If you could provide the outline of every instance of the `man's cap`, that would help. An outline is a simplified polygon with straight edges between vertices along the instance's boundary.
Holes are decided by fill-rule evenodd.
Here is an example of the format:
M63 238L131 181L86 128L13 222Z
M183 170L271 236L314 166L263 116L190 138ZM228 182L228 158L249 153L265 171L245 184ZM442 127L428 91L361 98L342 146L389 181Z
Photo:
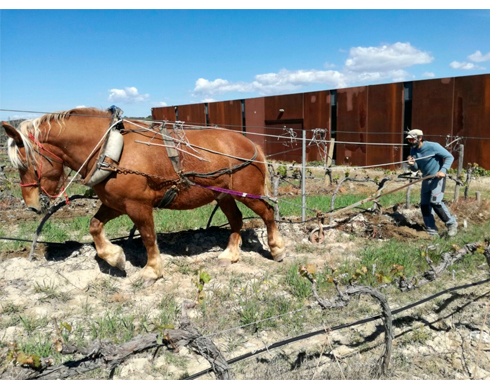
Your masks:
M423 131L419 129L413 129L409 131L407 136L406 137L407 139L410 138L416 139L418 137L422 137L423 135Z

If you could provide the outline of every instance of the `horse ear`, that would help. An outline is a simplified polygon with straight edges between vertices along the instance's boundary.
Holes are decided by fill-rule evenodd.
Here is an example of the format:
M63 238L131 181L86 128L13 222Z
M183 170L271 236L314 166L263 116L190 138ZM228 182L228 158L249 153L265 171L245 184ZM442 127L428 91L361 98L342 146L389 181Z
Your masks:
M8 137L12 138L16 144L16 145L21 146L23 145L23 141L22 138L20 134L15 127L6 122L2 121L2 124L1 124L5 131Z

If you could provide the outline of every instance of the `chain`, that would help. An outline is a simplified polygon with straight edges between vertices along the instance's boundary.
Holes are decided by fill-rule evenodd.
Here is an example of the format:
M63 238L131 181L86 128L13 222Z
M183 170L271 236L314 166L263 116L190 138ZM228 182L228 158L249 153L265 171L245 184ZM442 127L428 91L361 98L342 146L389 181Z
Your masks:
M167 179L164 177L152 174L149 174L131 169L120 167L115 164L109 164L105 167L101 167L101 169L109 170L127 175L128 174L133 174L145 177L149 179L153 179L161 181L162 186L173 185L179 184L183 181L181 178L175 179Z
M155 179L160 181L159 186L164 187L168 185L172 185L182 184L188 186L196 184L186 177L194 177L206 179L209 178L215 178L225 174L231 174L245 167L254 162L257 155L257 150L255 147L255 152L252 158L243 162L240 164L231 168L225 168L210 172L205 173L191 172L184 172L180 171L176 173L180 176L176 179L167 179L164 177L135 170L118 166L114 161L103 161L99 166L100 169L111 171L124 174L133 174L145 177L148 179Z

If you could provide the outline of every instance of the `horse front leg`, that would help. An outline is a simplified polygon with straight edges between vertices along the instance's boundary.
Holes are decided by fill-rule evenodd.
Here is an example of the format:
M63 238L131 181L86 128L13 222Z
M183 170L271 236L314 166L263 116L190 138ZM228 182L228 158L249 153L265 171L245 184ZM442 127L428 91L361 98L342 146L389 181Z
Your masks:
M123 271L125 270L125 255L123 249L119 246L111 243L107 238L104 231L104 225L111 220L123 214L122 212L110 208L106 205L102 204L97 212L90 221L89 231L95 244L97 255L111 266L119 269Z
M156 280L163 277L163 268L160 253L157 242L157 238L154 224L153 209L150 207L142 204L138 204L128 208L127 212L129 216L134 223L139 232L147 253L147 262L145 266L141 271L141 276L146 286L153 284Z

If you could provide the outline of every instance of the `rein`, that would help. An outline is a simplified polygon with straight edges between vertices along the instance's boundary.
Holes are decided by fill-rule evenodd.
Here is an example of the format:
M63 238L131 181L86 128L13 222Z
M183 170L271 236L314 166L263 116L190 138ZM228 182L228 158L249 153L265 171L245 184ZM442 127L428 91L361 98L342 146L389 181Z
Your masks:
M38 141L31 132L28 136L28 138L39 148L35 150L38 153L42 156L52 161L49 157L40 153L40 149L44 151L53 157L58 162L62 164L65 162L58 156L43 146L43 144Z

